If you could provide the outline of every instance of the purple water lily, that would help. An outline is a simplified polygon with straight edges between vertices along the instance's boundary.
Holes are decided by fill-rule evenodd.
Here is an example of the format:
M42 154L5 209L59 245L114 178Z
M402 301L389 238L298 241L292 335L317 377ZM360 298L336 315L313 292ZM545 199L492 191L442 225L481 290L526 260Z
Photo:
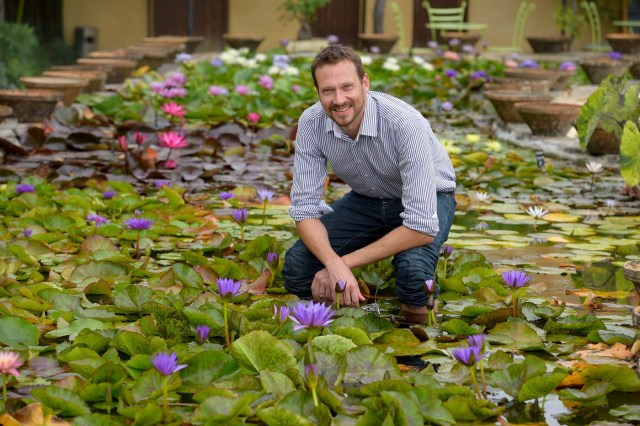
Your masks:
M160 179L156 179L154 182L155 187L159 189L160 189L166 186L166 187L170 187L172 182L170 180Z
M221 200L225 201L230 199L234 197L234 193L230 191L223 191L225 192L220 192L218 195Z
M218 291L219 295L223 298L228 299L235 297L242 294L247 291L241 291L242 282L238 281L234 281L233 279L225 278L217 278Z
M263 202L272 200L275 196L275 192L267 189L259 189L257 192L258 198Z
M450 257L454 250L452 246L446 245L442 247L441 252L441 256L446 259Z
M527 59L520 62L519 67L522 68L539 68L539 64L534 60L530 59Z
M346 282L343 280L338 280L340 281L336 282L335 289L336 293L343 293L346 287Z
M458 74L458 73L456 70L452 69L448 69L444 71L445 76L446 76L450 78L456 78Z
M289 317L295 322L294 330L299 330L304 328L321 327L329 326L334 320L330 318L336 313L330 306L327 306L323 303L315 303L311 301L306 304L302 302L298 302L291 310L291 314Z
M445 111L449 111L453 109L453 105L451 102L447 101L446 101L441 104L441 108Z
M290 309L288 306L284 305L279 307L275 305L274 306L274 318L278 318L281 325L282 324L287 320L287 319L290 313Z
M279 262L279 254L274 252L268 252L266 256L267 261L270 266L273 267L277 267Z
M125 221L125 225L128 229L138 231L146 230L150 229L153 224L153 220L143 218L139 217L135 217L129 219Z
M35 186L30 184L17 184L15 188L16 193L20 194L25 193L30 193L35 192Z
M176 352L172 352L170 355L168 352L158 352L151 357L151 361L155 368L163 375L168 376L178 371L187 367L186 363L179 366Z
M474 335L468 336L469 345L472 347L478 347L482 349L484 345L486 339L486 335L484 334L478 334Z
M109 223L109 219L98 214L93 213L86 216L85 220L88 222L94 222L97 229L100 225L104 224Z
M470 74L470 78L476 80L476 79L487 78L488 76L487 72L483 70L479 70Z
M247 222L248 216L248 211L245 207L241 209L236 209L232 211L232 216L233 218L238 224L243 225Z
M33 233L32 229L28 228L25 228L23 232L24 237L27 238L31 237L32 233Z
M622 59L622 53L616 51L612 51L611 53L610 51L608 55L610 59L614 60L618 60Z
M525 286L532 277L523 271L512 270L510 271L506 271L501 274L505 282L509 287L514 288L519 288Z
M437 288L435 281L432 279L427 279L425 282L424 286L425 288L425 293L427 293L429 295L434 294Z
M104 191L102 194L104 198L108 200L116 196L117 194L117 192L116 191L108 190L109 191Z
M462 364L469 367L474 365L482 357L479 357L478 351L476 347L460 347L462 348L457 348L453 351L453 355L456 360Z
M208 326L204 325L197 325L196 328L195 332L198 343L203 344L207 341L210 333L210 329Z

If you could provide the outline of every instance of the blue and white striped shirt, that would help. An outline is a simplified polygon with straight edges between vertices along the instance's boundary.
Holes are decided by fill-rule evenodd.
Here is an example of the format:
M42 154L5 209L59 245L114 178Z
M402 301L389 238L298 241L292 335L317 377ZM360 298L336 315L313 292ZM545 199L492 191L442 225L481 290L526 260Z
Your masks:
M404 226L434 237L439 230L437 212L436 192L454 192L456 185L454 168L445 150L434 134L427 119L414 108L402 100L380 92L368 92L364 115L356 140L352 139L333 121L327 116L319 102L304 111L298 122L290 214L295 221L319 217L333 211L322 199L328 161L334 173L359 194L374 198L386 198L401 199L405 210L401 215Z

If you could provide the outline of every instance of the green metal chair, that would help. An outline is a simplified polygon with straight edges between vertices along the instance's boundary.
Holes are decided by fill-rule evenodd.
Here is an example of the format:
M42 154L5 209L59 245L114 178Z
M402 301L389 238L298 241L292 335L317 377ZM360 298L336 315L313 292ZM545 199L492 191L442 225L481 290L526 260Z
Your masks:
M524 29L530 13L537 7L533 2L522 1L519 5L514 24L514 29L512 39L512 44L509 46L489 46L487 51L500 52L518 52L522 51L522 46L524 38Z
M400 5L396 1L392 1L389 5L393 14L395 24L398 35L398 39L397 44L398 48L402 53L406 53L408 49L406 46L405 33L404 21L402 15Z
M428 14L429 20L429 24L446 23L463 23L467 2L466 0L462 1L459 7L451 8L435 8L430 5L429 0L423 0L422 3ZM430 27L432 40L436 40L437 34L437 28Z
M591 44L587 46L587 50L598 51L604 51L611 50L610 45L602 43L602 36L601 23L597 6L593 1L582 0L580 4L586 11L590 29L591 37Z

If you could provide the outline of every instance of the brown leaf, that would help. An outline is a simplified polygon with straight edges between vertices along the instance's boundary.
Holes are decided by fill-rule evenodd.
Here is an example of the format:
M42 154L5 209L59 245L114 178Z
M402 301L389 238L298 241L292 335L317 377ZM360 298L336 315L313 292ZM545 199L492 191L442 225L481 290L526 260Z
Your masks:
M263 272L259 278L255 281L244 286L250 294L255 294L257 295L265 293L266 286L269 282L272 274L268 268L263 271Z

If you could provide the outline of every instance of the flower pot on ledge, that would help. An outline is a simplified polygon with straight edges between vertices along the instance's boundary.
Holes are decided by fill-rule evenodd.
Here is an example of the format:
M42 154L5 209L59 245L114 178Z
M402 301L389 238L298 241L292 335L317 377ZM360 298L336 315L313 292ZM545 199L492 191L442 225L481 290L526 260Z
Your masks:
M49 90L27 89L4 89L0 91L0 103L8 106L13 109L13 116L20 122L40 122L48 118L54 110L56 106L63 98L63 92Z
M264 39L264 37L259 35L253 34L239 34L225 33L223 37L227 45L234 49L248 48L251 52L255 52Z
M528 41L534 53L557 53L568 52L570 45L571 41L571 37L565 36L556 36L554 37L527 37L527 41Z
M358 36L363 50L370 51L368 52L375 53L386 54L390 53L395 44L399 38L399 37L395 35L391 35L368 33L359 33ZM377 47L377 52L375 51Z
M605 36L613 51L616 51L622 53L631 54L640 53L640 34L630 33L610 33L605 35Z
M551 95L547 92L508 91L488 91L484 93L485 98L489 100L494 107L498 115L504 122L511 123L520 123L525 122L519 113L515 106L516 103L521 102L549 102L551 99Z
M65 106L70 106L78 95L88 86L89 82L85 79L59 77L39 76L30 76L28 77L21 77L20 81L27 89L41 89L58 91L63 92L63 96L62 100Z
M573 104L556 103L546 102L524 102L515 104L517 111L531 130L533 135L546 136L565 136L574 125L581 110L581 106Z
M607 57L596 58L586 59L578 62L581 67L583 68L592 84L600 84L607 76L612 74L617 75L622 75L628 70L631 65L630 61L618 59L614 59Z

